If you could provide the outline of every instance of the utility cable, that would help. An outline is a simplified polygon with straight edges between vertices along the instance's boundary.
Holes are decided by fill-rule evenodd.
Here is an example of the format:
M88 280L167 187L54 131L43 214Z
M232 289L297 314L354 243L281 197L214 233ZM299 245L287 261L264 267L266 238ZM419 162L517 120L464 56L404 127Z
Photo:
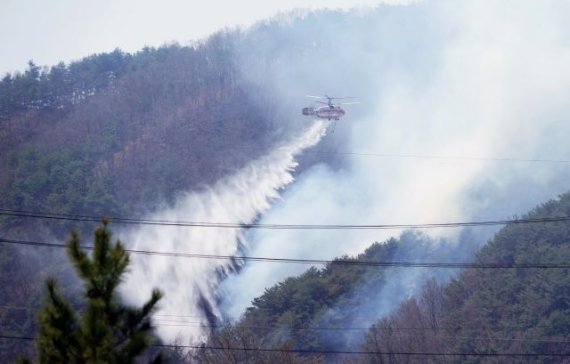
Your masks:
M458 269L462 268L487 269L570 269L570 263L543 263L539 262L533 263L468 263L434 262L376 261L344 260L329 260L307 259L279 258L223 255L168 252L163 252L148 250L124 249L128 252L134 254L189 258L242 261L249 261L273 263L289 263L315 265L348 266L394 267L419 268L445 268ZM41 247L60 248L66 248L66 245L62 244L8 239L0 237L0 243ZM93 250L93 246L82 246L82 248Z
M268 348L230 347L217 346L177 345L166 345L155 345L159 347L176 348L188 348L202 350L232 351L255 352L270 352L298 354L312 354L335 355L395 355L418 356L465 356L488 357L570 357L570 353L493 353L459 352L455 353L449 352L432 352L386 351L361 351L327 350L287 349Z
M454 340L461 339L465 340L482 341L519 342L532 342L558 344L570 344L570 340L563 338L544 339L491 337L480 337L455 335L451 336L436 335L435 338L445 340ZM240 324L239 328L254 330L281 330L297 332L298 331L343 331L347 330L354 331L370 331L372 328L360 328L340 327L336 328L308 327L307 328L279 326L274 327L256 326L241 326ZM154 327L170 327L184 329L209 328L213 329L224 328L224 325L213 325L196 323L194 324L172 324L157 322L153 320ZM426 335L414 334L408 334L406 328L396 328L390 328L391 333L390 337L406 338L410 337L419 338L425 338ZM429 335L433 335L433 332L447 331L451 329L434 329L427 327L422 328L416 328L417 331L424 331ZM382 331L382 328L377 329Z
M258 325L253 326L247 325L240 325L239 327L244 329L261 330L279 330L302 331L338 331L353 330L351 331L389 330L392 335L410 337L425 337L421 335L404 333L401 332L412 330L416 331L443 332L453 330L456 328L437 327L439 328L427 327L379 327L374 324L368 327L300 327L277 325L268 325L264 326ZM179 321L160 318L161 314L154 314L152 322L155 327L201 328L205 328L218 329L226 327L224 324L208 324L198 321ZM463 339L481 341L531 342L541 342L559 344L568 344L570 341L563 338L559 339L539 339L487 337L459 336L436 336L440 339ZM38 310L42 307L33 307L4 305L0 305L0 307L15 309L23 309L27 311ZM526 326L517 328L524 328L524 329L541 327L548 328L549 326ZM514 328L513 326L503 327L502 325L495 328Z
M154 225L163 226L177 226L211 228L254 229L311 230L379 230L402 229L419 229L442 228L487 226L491 226L513 224L527 224L544 223L565 222L570 221L569 215L546 218L530 218L476 221L464 222L432 223L415 224L411 223L401 224L280 224L246 223L209 222L187 221L157 220L116 217L107 217L113 222L121 224ZM25 218L33 218L72 221L89 222L101 222L104 217L100 216L76 215L48 213L4 209L0 209L0 215Z
M269 326L259 326L239 325L239 328L254 330L279 330L302 331L344 331L348 330L352 331L389 330L392 336L416 337L420 338L424 335L403 333L402 332L411 331L443 332L453 330L453 328L411 327L391 327L385 328L372 325L369 327L297 327L277 325ZM568 344L570 341L563 338L559 339L539 339L488 337L458 336L442 336L438 335L437 339L461 339L481 341L529 342L540 342L558 344ZM227 327L223 324L207 324L198 321L168 322L162 322L163 319L158 318L159 314L154 314L152 322L154 327L164 327L187 328L189 329L200 328L221 329ZM32 308L21 307L30 311ZM7 307L1 305L0 307Z
M177 348L186 348L200 350L233 351L250 352L277 353L302 354L344 355L395 355L418 356L443 356L448 357L453 356L498 357L570 357L570 353L506 353L488 352L484 353L470 352L419 352L397 351L392 352L380 351L369 351L327 350L305 349L269 348L235 347L231 347L204 345L184 345L162 344L156 344L152 347L179 349ZM5 339L27 341L36 341L37 337L6 335L0 335L0 339Z
M239 328L255 330L279 330L302 331L343 331L347 330L354 331L370 331L373 327L299 327L281 326L277 325L273 326L259 326L239 325ZM558 344L569 344L570 340L564 338L542 339L511 338L491 337L455 336L436 336L440 339L461 339L481 341L494 341L517 342L542 342ZM426 336L417 334L409 334L405 331L425 331L430 333L434 332L449 331L454 329L447 328L415 327L417 328L395 327L384 328L382 327L375 327L378 331L389 330L392 336L405 337L414 337L421 338ZM170 327L187 328L191 329L196 328L206 328L217 329L226 327L222 324L216 325L202 323L197 321L193 322L162 322L162 319L158 318L153 320L154 325L160 327Z
M459 156L424 155L418 154L408 154L386 153L347 152L325 151L305 151L302 153L312 154L345 155L358 156L403 159L424 159L445 160L468 161L481 161L504 162L516 162L539 163L556 163L561 164L570 163L570 160L562 159L543 159L539 158L535 159L513 158L487 157Z
M390 327L377 326L376 320L367 326L358 327L336 326L311 326L307 327L275 325L248 325L246 326L240 325L241 328L252 329L281 330L304 331L342 331L346 330L363 331L371 330L373 327L379 330L404 331L446 331L464 329L474 330L473 327L458 326L448 327L437 327L439 328L417 326L413 327L389 326ZM201 318L204 316L188 315L158 314L153 314L153 323L158 326L171 326L206 327L214 329L227 327L224 323L216 324L207 324L200 321L187 321L188 318L195 319ZM507 329L512 330L547 329L551 329L553 326L541 325L520 325L516 326L510 325L494 325L485 327L500 330ZM36 311L40 310L41 306L32 307L28 306L0 305L0 308L17 310ZM176 320L172 318L179 318L182 320ZM544 341L542 340L533 340L536 341Z

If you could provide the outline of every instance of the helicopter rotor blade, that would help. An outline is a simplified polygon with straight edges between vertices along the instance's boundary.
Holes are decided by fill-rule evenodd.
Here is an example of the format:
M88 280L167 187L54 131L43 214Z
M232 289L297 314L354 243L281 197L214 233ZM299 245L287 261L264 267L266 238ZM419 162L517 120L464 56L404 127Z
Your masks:
M310 95L305 95L305 97L321 99L357 99L360 97L345 97L347 96L341 97L335 97L327 95L320 96Z

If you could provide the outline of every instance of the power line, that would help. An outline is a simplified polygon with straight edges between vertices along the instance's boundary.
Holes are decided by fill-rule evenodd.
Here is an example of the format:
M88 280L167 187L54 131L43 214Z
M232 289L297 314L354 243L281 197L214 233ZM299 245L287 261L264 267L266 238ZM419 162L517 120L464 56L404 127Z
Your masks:
M322 350L293 349L259 348L237 347L182 345L155 345L159 347L180 348L189 348L203 350L216 350L252 352L274 352L285 353L308 354L341 355L396 355L419 356L466 356L489 357L569 357L570 353L538 353L534 354L530 353L486 353L464 352L453 353L449 352L408 352L404 351L392 352L368 351Z
M478 341L519 342L532 342L558 344L570 344L570 340L562 339L549 339L517 338L491 337L480 337L455 335L451 336L447 336L437 335L436 338L444 340L457 340L457 339ZM300 331L370 331L371 328L336 327L332 328L316 327L294 327L278 326L274 327L256 326L240 326L238 328L254 330L282 330L295 332ZM157 322L153 322L155 327L170 327L184 329L207 328L216 329L226 327L223 325L208 325L196 323L197 324L173 324ZM390 336L410 338L408 337L420 338L424 338L425 335L406 333L411 329L394 327L389 329L393 331ZM417 331L426 331L428 335L433 335L433 332L446 331L451 329L434 329L427 327L422 328L413 328Z
M344 330L365 331L370 330L373 326L380 330L386 329L408 331L422 330L433 331L441 331L463 329L475 329L471 327L460 326L435 328L430 327L402 327L398 326L382 327L377 325L375 320L366 327L328 326L313 326L307 327L291 326L275 325L261 326L255 325L239 326L248 329L280 329L296 331L312 330L317 331L333 331ZM552 326L540 325L512 326L514 325L493 325L485 327L499 330L500 329L515 329L524 330L540 328L552 329ZM180 326L187 324L192 327L195 323L204 327L219 328L227 327L223 323L211 325L196 321L178 321ZM178 325L175 321L170 321L161 317L170 316L185 317L200 318L200 316L166 315L154 314L153 317L160 321L161 325L167 324Z
M185 348L201 350L235 351L250 352L280 353L303 354L345 355L396 355L419 356L465 356L488 357L569 357L570 353L487 353L465 352L415 352L397 351L391 352L369 351L328 350L304 349L270 348L230 347L203 345L184 345L162 344L156 344L152 347L167 348ZM36 337L5 335L0 335L0 339L18 340L25 341L36 341Z
M474 221L464 222L432 223L422 223L416 224L412 223L398 224L281 224L247 223L207 222L140 219L120 217L108 217L111 221L121 224L127 224L148 225L190 227L215 228L248 229L272 229L295 230L380 230L403 229L419 229L465 227L490 226L513 224L529 224L542 223L565 222L570 221L569 215L546 218L530 218ZM0 209L0 215L25 218L32 218L58 220L88 222L102 222L103 216L76 215L48 213L4 209Z
M432 331L445 331L461 329L475 329L472 327L458 326L448 327L439 327L437 328L421 326L411 327L391 326L387 327L377 326L375 321L366 326L358 327L336 326L315 326L307 327L274 325L240 325L239 328L254 329L306 331L341 331L345 330L366 331L376 328L378 330L388 329L396 331L415 331L419 330ZM197 319L203 316L187 315L153 314L153 322L155 326L190 327L206 327L215 329L227 327L223 323L217 324L207 324L200 321L184 321L188 318ZM524 330L540 328L552 328L552 326L542 325L520 325L516 326L510 325L493 325L485 327L496 329L509 329ZM519 339L495 338L492 340L522 341L557 342L566 343L565 339L560 339L556 340L552 339L543 340L539 339ZM28 306L0 305L0 308L5 308L17 310L36 311L42 308L39 306L34 307ZM473 339L486 340L490 338L475 338ZM461 337L464 338L474 338L472 337ZM174 319L179 317L181 320Z
M246 325L240 325L239 327L244 329L261 330L279 330L302 331L343 331L347 330L356 331L364 331L389 329L393 334L400 335L407 337L425 337L421 335L404 333L400 331L414 331L443 332L456 329L443 327L438 328L428 327L378 327L373 324L368 327L301 327L277 325L271 325L264 326L258 325L254 326ZM481 341L529 342L540 342L558 344L568 344L570 341L565 339L546 339L486 337L460 336L444 336L438 335L437 338L442 339L461 339ZM227 327L223 324L206 324L199 321L168 321L168 319L161 319L159 314L153 314L153 326L158 327L200 328L206 328L217 329ZM0 307L6 307L14 309L23 309L27 311L37 310L41 307L35 307L0 305ZM523 327L507 326L498 326L495 328L525 328L523 329L543 327L547 328L550 326L527 326Z
M302 331L343 331L347 330L354 331L368 331L372 329L371 327L305 327L283 326L278 325L272 326L259 326L239 325L239 328L257 330L279 330ZM440 339L463 339L481 341L495 341L518 342L542 342L558 344L569 344L570 340L562 339L538 339L490 337L458 336L436 336ZM156 319L152 321L154 325L160 327L198 328L205 327L214 329L226 327L222 324L218 325L206 324L197 321L195 322L162 322L162 319ZM449 331L454 328L442 328L420 327L408 328L410 327L388 327L390 328L377 327L376 330L389 329L395 336L416 337L425 337L422 335L404 333L400 331L426 331L430 332Z
M351 260L329 260L307 259L279 258L223 255L189 253L163 252L148 250L124 249L129 253L145 255L151 255L186 258L207 259L221 260L250 261L272 263L287 263L315 265L354 266L389 267L412 268L442 268L459 269L463 268L486 269L570 269L570 263L464 263L440 262L371 261ZM60 248L67 248L64 244L18 240L2 238L0 236L0 243L41 247ZM82 246L86 249L93 249L93 246Z
M347 155L386 158L413 159L426 159L445 160L468 161L481 161L504 162L516 162L539 163L557 163L559 164L570 163L570 160L562 159L540 159L542 158L534 159L512 158L488 157L458 156L425 155L415 154L382 153L352 152L319 151L304 151L304 153L311 154Z

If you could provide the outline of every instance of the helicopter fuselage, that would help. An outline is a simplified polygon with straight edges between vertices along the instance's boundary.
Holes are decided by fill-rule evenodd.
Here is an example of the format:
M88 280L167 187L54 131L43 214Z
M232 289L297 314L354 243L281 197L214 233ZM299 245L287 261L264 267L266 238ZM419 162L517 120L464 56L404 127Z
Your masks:
M305 107L302 111L303 115L310 115L315 116L322 119L334 120L338 120L345 115L345 111L339 106L336 106L325 106L316 108L310 107Z

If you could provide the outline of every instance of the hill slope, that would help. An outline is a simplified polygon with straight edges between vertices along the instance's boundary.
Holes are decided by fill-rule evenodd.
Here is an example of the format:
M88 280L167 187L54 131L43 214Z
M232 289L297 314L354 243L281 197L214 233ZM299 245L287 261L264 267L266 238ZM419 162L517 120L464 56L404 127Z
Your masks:
M238 76L232 60L230 35L219 34L196 48L173 46L145 50L133 55L120 52L93 56L67 66L59 65L41 72L32 63L25 75L7 76L0 84L0 106L3 114L0 141L0 165L4 166L0 184L0 205L19 209L77 213L88 211L93 214L132 215L132 210L171 200L177 191L197 188L203 184L209 184L246 163L266 147L269 124L267 116L249 99L242 86L236 80ZM31 94L17 94L22 87Z
M396 239L374 244L362 254L354 258L344 257L322 269L312 268L300 276L290 278L269 289L253 301L252 305L238 322L217 331L208 342L209 346L249 346L309 350L308 356L316 360L337 361L340 357L335 355L324 356L310 355L310 351L335 350L386 352L478 353L489 355L494 353L551 354L570 354L567 349L570 338L570 273L568 269L467 269L446 285L446 270L420 270L413 281L424 289L416 290L401 285L401 291L385 289L393 281L402 282L401 276L407 274L407 268L388 268L342 265L342 260L375 261L405 261L410 256L425 262L453 262L464 261L458 253L463 250L464 257L473 256L467 251L475 246L466 234L458 247L434 241L424 235L409 232ZM507 225L475 255L474 263L522 264L531 263L566 264L570 259L570 225L566 222ZM549 201L530 212L525 218L570 216L570 192L555 201ZM364 356L357 360L366 362L400 362L402 355ZM455 362L494 362L493 358L467 357L456 356L448 360ZM439 356L407 357L404 362L442 362ZM220 352L203 351L201 355L206 360L219 358ZM555 358L546 356L532 359L541 362L552 362ZM407 297L401 305L389 303ZM371 325L377 316L385 317ZM499 356L497 362L502 362L505 358ZM366 335L365 327L371 327ZM238 361L247 359L237 356Z
M379 322L369 335L366 347L375 351L398 350L404 348L408 351L465 352L493 354L506 353L541 354L545 357L533 358L533 362L566 362L568 358L547 357L548 354L570 354L568 343L570 339L570 269L469 269L444 287L428 287L423 291L420 299L411 299L403 303L393 315ZM478 252L475 258L475 263L526 264L567 264L570 260L570 224L566 222L536 224L508 225L495 235L493 239ZM556 201L549 201L532 210L525 218L549 218L570 215L570 193L566 193ZM411 332L397 328L411 326L429 327L425 330ZM469 359L473 362L502 362L501 358L484 360L475 357ZM524 358L510 358L514 361L526 362ZM464 362L464 358L457 358L457 362ZM429 340L417 339L428 336Z
M47 69L31 64L25 73L4 76L0 85L0 208L81 215L139 216L159 205L171 202L183 191L197 190L240 168L267 149L274 139L271 126L274 120L250 97L251 86L239 81L239 74L232 52L232 33L220 33L190 48L174 45L157 48L146 48L133 55L119 51L91 56L68 65L62 63ZM65 278L68 267L61 251L52 249L35 249L2 244L0 248L0 276L3 307L0 311L0 324L3 334L32 336L34 332L34 312L17 307L38 306L45 277L49 275ZM0 217L1 237L37 241L64 241L72 228L81 230L89 238L92 225L56 221ZM0 351L6 360L14 359L31 345L2 340Z

